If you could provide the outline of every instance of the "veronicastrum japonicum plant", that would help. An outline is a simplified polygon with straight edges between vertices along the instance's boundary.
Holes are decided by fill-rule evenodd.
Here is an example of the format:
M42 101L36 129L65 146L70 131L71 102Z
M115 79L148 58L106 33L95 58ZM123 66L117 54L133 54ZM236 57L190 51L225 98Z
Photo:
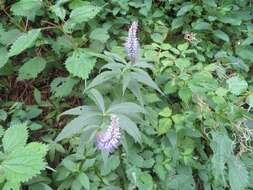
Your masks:
M85 143L94 143L97 145L97 149L107 154L113 151L121 142L124 137L124 132L133 137L136 142L141 143L141 134L137 126L137 123L141 123L142 119L140 113L144 114L145 112L144 108L135 103L131 102L114 102L110 104L107 109L103 97L99 91L95 89L91 89L88 93L89 98L93 101L95 105L89 106L80 106L63 112L60 116L65 115L72 115L77 116L69 123L65 127L57 137L56 140L57 141L72 137L73 135L80 134L80 143L85 140Z
M144 69L153 69L152 65L146 62L140 58L139 53L139 44L137 36L138 23L134 21L130 27L128 32L128 36L126 40L125 46L125 50L127 54L128 61L124 59L118 55L110 52L105 52L102 58L103 58L109 62L101 68L102 72L89 83L86 87L85 91L95 87L108 81L119 83L117 82L120 81L122 87L122 91L123 97L127 88L132 94L136 97L139 102L143 105L143 97L141 91L142 85L145 85L161 93L162 93L160 89L156 83L152 79L149 74Z
M84 138L88 142L97 141L95 142L97 149L107 154L111 152L120 145L124 136L124 132L133 137L136 142L141 142L141 134L137 126L138 123L141 123L142 119L139 114L140 113L144 114L145 112L144 108L133 102L112 102L106 110L106 104L101 93L94 88L101 84L113 82L111 79L115 78L122 81L123 96L127 88L136 96L138 101L143 105L143 100L141 92L141 84L144 84L162 93L159 88L149 75L144 69L153 67L151 65L139 59L139 45L137 37L138 22L133 22L129 29L128 36L125 45L127 55L129 62L123 59L119 56L115 54L107 52L103 55L93 54L96 56L109 60L109 63L103 66L102 69L108 69L99 75L90 83L85 87L85 92L95 104L95 106L84 106L78 107L68 110L60 115L73 115L78 116L68 124L57 137L55 141L59 141L77 134L81 134L80 138L81 142Z

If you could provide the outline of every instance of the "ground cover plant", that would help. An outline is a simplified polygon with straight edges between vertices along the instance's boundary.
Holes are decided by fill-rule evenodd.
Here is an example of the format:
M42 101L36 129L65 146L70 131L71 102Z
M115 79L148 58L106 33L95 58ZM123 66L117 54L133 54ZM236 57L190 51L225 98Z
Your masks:
M0 138L1 142L0 157L0 189L7 190L179 190L245 190L253 189L253 118L252 112L253 102L253 45L253 5L251 0L94 0L0 0Z

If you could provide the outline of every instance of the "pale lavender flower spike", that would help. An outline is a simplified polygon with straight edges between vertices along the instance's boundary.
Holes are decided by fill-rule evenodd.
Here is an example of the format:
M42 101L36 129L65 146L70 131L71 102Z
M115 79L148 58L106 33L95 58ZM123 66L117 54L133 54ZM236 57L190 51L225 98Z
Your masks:
M119 119L116 115L112 115L111 118L111 122L109 127L103 132L101 132L97 133L96 138L96 145L97 149L110 153L115 149L117 148L120 143L121 134L119 126Z
M131 25L128 32L128 37L125 44L125 47L128 58L134 63L136 60L138 56L139 46L138 37L137 39L138 22L136 21L134 21Z

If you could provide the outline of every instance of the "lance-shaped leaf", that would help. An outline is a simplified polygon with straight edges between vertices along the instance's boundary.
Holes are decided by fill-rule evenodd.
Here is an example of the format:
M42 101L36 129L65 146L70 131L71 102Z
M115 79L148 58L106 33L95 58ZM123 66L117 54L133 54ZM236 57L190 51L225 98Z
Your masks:
M106 112L105 111L105 105L103 97L99 91L95 89L91 89L89 92L89 96L93 101L99 108L102 113Z
M55 141L57 142L62 140L66 138L69 138L74 135L80 133L82 129L88 125L97 125L100 123L101 119L100 113L89 113L91 114L81 115L74 119L64 127L64 128L56 138Z
M128 115L126 114L139 113L145 113L145 109L142 107L134 103L130 102L122 102L124 103L115 104L111 105L107 111L107 112L112 113L118 114L117 113Z
M161 93L162 93L158 86L157 85L152 79L146 72L142 70L137 70L139 71L132 72L130 73L133 78L137 80L137 81L146 85L156 90Z
M132 136L135 141L139 143L141 142L141 134L136 124L130 119L126 116L121 114L116 115L119 117L119 126L131 136Z

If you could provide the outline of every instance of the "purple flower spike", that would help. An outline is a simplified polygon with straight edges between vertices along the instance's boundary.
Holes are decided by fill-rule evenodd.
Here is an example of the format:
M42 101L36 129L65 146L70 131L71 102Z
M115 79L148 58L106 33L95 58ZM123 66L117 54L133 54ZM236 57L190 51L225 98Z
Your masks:
M107 152L111 152L116 148L117 148L120 143L121 134L119 126L119 119L116 115L112 115L111 117L111 121L110 126L105 130L107 131L97 133L96 138L96 143L97 149Z
M131 25L128 32L128 37L126 42L125 45L126 52L129 59L134 63L136 60L138 56L139 47L139 43L137 37L138 22L134 21Z

